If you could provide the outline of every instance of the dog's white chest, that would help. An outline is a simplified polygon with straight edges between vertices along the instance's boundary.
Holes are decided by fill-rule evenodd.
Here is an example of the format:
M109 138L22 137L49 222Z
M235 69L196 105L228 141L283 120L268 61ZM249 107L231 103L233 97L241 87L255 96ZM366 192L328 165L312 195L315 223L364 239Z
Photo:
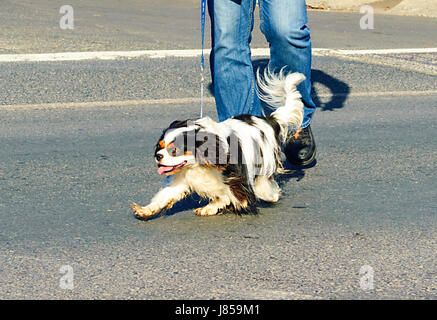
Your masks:
M194 168L191 168L186 172L185 177L185 182L190 188L201 196L211 198L222 195L227 192L227 186L223 182L221 174L219 171L213 168L205 167L198 167Z

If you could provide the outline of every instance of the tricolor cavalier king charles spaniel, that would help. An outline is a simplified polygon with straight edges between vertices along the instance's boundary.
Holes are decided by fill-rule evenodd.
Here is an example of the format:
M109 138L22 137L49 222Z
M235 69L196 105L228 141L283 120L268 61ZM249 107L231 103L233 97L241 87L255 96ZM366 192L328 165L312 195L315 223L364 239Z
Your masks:
M266 69L262 78L257 72L258 94L259 98L274 108L274 112L265 117L254 116L245 114L236 116L221 122L216 122L208 117L173 122L163 133L156 146L155 157L159 174L173 175L169 185L161 189L146 207L133 203L131 207L138 218L147 219L166 209L170 208L178 201L193 193L210 200L206 206L196 209L195 213L201 216L212 216L224 211L231 211L237 213L257 213L256 204L257 199L273 203L279 200L281 190L274 179L274 174L283 172L280 159L281 153L281 143L286 139L289 128L300 128L303 118L303 102L296 86L306 78L301 73L284 74L283 69L279 74L275 74Z

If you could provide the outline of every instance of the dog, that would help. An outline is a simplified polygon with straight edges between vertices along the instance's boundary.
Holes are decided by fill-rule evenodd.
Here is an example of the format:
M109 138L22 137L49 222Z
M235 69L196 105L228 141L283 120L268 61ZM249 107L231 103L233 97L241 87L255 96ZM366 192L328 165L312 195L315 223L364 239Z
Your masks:
M274 110L271 114L264 117L245 114L236 116L221 122L216 122L208 117L173 122L163 133L156 145L155 158L159 174L173 175L170 183L156 194L148 205L143 207L135 203L131 205L136 218L147 219L171 207L177 202L192 193L197 193L200 197L211 200L207 205L194 210L198 216L212 216L225 211L230 211L240 214L257 212L256 203L258 199L272 203L279 201L281 190L274 178L274 173L284 173L281 161L281 143L286 139L289 128L300 128L303 120L303 103L297 85L306 78L302 73L285 74L283 68L278 74L266 69L262 78L257 70L257 89L260 99L271 106Z

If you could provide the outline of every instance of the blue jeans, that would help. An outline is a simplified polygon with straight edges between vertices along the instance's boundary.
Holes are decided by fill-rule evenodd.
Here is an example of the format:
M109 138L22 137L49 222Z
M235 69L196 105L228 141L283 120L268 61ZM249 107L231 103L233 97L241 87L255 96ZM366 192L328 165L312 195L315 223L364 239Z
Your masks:
M212 74L216 104L219 120L222 121L238 114L262 115L260 100L256 93L256 84L251 57L250 43L253 26L256 0L208 0L208 9L211 20L212 30L212 48L210 58L211 74ZM304 103L304 118L302 128L308 127L315 109L315 105L311 97L311 46L310 29L306 26L307 20L307 13L305 0L259 0L261 29L270 46L270 55L269 68L274 71L279 71L282 67L286 67L287 72L302 72L307 79L298 86ZM272 111L264 106L264 112L268 114Z

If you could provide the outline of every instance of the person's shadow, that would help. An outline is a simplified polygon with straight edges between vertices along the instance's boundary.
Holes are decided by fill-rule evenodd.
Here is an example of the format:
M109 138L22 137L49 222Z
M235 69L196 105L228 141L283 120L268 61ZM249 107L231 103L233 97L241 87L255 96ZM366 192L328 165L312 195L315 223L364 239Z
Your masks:
M311 70L312 96L313 100L317 108L321 111L331 111L343 108L346 100L350 92L350 88L348 84L320 70L314 69ZM322 102L317 92L315 84L318 83L328 88L331 93L330 96L330 100L327 102ZM260 74L262 75L269 62L269 59L257 59L252 61L254 72L259 69ZM212 84L209 86L211 94L213 94Z
M320 111L332 111L343 108L346 100L350 92L350 87L344 82L336 78L331 76L320 70L315 70L313 69L311 73L312 84L312 97L315 104ZM330 100L327 102L321 102L321 101L314 85L314 83L319 83L327 87L331 91Z
M350 88L348 84L320 70L312 69L311 74L312 91L311 95L316 106L321 111L332 111L343 108L346 100L350 92ZM315 84L318 83L328 88L331 93L329 102L322 102L319 96ZM257 59L252 61L254 73L259 69L261 76L264 70L267 66L269 61L268 59ZM211 81L207 87L210 94L214 97L214 91L213 84Z

